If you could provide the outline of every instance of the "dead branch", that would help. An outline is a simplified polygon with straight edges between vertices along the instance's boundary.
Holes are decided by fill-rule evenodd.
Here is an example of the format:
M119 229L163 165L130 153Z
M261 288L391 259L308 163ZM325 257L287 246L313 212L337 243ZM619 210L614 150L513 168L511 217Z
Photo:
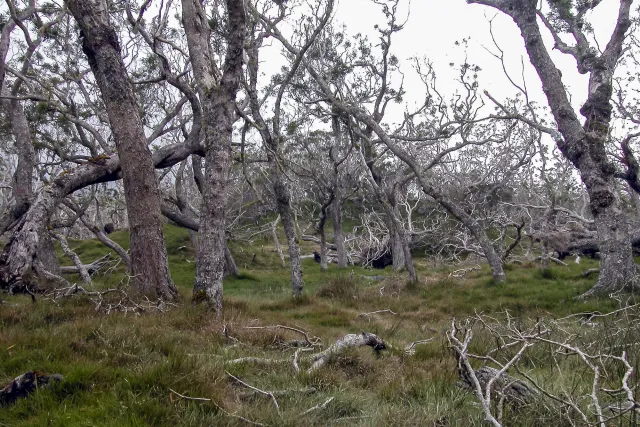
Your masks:
M271 359L256 357L242 357L236 359L225 361L225 364L231 364L229 365L240 364L250 364L265 365L269 365L285 363L289 363L289 360L283 359Z
M478 271L482 268L478 265L467 268L459 269L454 271L449 274L449 277L458 278L462 278L468 274L474 271Z
M250 385L231 374L227 371L224 372L235 381L240 384L258 393L262 394L271 398L278 413L280 413L280 409L277 401L273 393L271 392L266 391L262 390Z
M139 314L144 312L155 311L163 312L167 305L176 306L176 304L167 302L161 300L151 301L147 297L143 297L141 301L134 301L123 288L113 288L101 291L89 291L76 284L55 289L45 294L45 298L57 303L59 299L71 297L78 294L87 295L94 304L96 312L100 311L106 314L114 312L130 313Z
M107 254L100 258L94 261L90 264L83 264L83 268L87 271L90 276L96 273L111 261L111 253L107 253ZM79 270L77 266L61 266L59 271L63 274L70 274L79 273Z
M316 337L309 338L308 333L300 329L282 325L273 325L271 326L248 326L243 329L255 329L278 330L282 329L283 330L287 330L299 333L304 337L304 347L310 347L322 345L322 341L320 338Z
M332 357L345 351L350 348L362 347L363 346L370 346L377 352L387 349L387 347L384 341L374 334L363 332L360 334L349 334L338 340L335 343L325 350L312 356L313 363L306 373L312 373L326 365Z
M598 268L591 268L582 273L582 277L588 277L592 274L595 274L600 272L600 269Z
M415 354L416 350L416 346L419 345L428 343L432 342L435 338L430 338L428 339L420 340L409 343L404 349L403 354L406 356L411 356Z
M398 315L390 309L382 309L384 310L379 310L371 312L366 313L362 313L357 316L360 317L365 317L369 319L370 322L370 316L375 314L379 314L388 313L394 315Z
M326 408L326 407L330 402L334 400L334 397L330 397L332 398L327 399L324 403L317 405L301 413L300 415L306 415L315 410L322 409Z
M213 404L219 410L228 416L239 419L243 421L252 425L264 426L264 424L252 421L245 418L236 414L232 414L225 410L214 402L212 399L206 398L199 398L186 396L177 392L170 388L169 387L170 392L182 399L194 401L207 402Z
M69 246L66 238L61 234L50 231L49 235L59 242L62 249L66 256L71 259L75 266L82 279L85 284L91 284L92 282L90 275L88 271L82 262L79 257Z

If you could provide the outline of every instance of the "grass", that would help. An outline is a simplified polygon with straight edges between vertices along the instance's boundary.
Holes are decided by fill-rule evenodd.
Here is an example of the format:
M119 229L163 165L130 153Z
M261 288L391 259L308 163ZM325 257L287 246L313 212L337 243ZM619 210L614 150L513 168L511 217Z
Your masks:
M290 299L289 272L282 267L268 240L231 247L242 274L225 280L224 314L221 321L201 306L192 306L189 301L195 271L194 252L187 232L169 225L165 230L172 275L181 293L181 303L167 312L133 315L96 313L90 300L79 296L56 304L42 300L34 304L22 296L11 297L0 309L0 385L31 369L64 374L65 380L56 387L42 390L8 408L0 408L0 426L42 426L248 425L238 416L267 425L346 425L367 426L422 425L459 426L482 425L482 415L472 396L457 386L456 364L442 334L452 317L460 318L477 312L494 313L509 311L513 316L554 318L576 312L615 309L610 300L579 301L574 298L592 286L595 278L582 278L580 272L597 265L591 260L542 270L535 264L508 267L506 283L495 284L486 266L460 279L449 278L450 268L429 269L427 261L415 260L421 280L409 284L404 276L356 267L340 270L332 266L325 272L312 260L304 260L305 298ZM379 357L368 348L350 351L335 358L329 366L310 375L303 371L310 363L303 360L302 373L295 373L290 362L295 349L282 349L281 342L302 337L289 330L246 329L257 325L286 325L305 330L327 346L346 333L374 332L393 346ZM243 396L249 390L235 383L225 371L262 390L300 390L315 387L314 394L295 393L278 399L279 413L269 398ZM99 242L90 240L69 242L84 262L91 262L107 252ZM284 360L276 365L224 364L231 359L252 356ZM408 342L436 336L433 342L420 346L413 357L404 357L401 350ZM554 425L556 421L514 415L512 425ZM108 277L95 278L95 287L114 285L121 279L121 268ZM171 389L188 396L212 399L208 402L187 401L171 393ZM110 236L126 248L129 235L121 231ZM301 413L332 398L330 403L301 417ZM364 316L359 314L385 309L395 312ZM314 247L304 242L303 253L310 253ZM362 276L383 276L371 280ZM222 335L223 325L229 337Z

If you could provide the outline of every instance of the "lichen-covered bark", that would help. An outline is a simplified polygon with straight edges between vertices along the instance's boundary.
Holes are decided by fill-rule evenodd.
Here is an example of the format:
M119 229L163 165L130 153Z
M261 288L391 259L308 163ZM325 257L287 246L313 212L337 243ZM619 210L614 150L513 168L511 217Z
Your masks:
M202 2L195 0L182 0L182 19L186 34L190 56L203 113L203 128L205 143L205 166L202 189L203 205L198 240L196 276L194 287L194 297L196 301L205 300L220 317L222 313L223 280L225 264L226 239L225 234L225 219L227 199L227 189L231 156L231 140L235 119L235 100L242 75L243 55L243 48L246 31L246 17L242 0L227 0L228 25L229 31L226 55L221 78L215 64L215 59L210 44L211 29Z
M149 149L138 109L138 104L121 55L117 35L110 21L106 3L98 0L66 0L66 4L81 29L82 47L101 92L108 116L121 163L131 240L130 248L131 270L134 287L141 293L172 300L178 294L169 274L167 255L164 240L160 207L160 196L151 153Z

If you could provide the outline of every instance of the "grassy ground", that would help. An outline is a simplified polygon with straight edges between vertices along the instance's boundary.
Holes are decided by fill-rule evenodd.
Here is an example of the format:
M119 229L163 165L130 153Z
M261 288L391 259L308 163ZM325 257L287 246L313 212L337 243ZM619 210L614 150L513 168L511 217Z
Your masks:
M494 284L486 267L459 280L448 277L453 268L430 269L428 260L416 259L420 282L407 285L404 276L353 267L342 271L333 266L324 273L312 259L304 261L305 297L297 301L289 298L288 269L282 269L267 239L246 247L231 246L242 275L225 281L224 319L218 320L202 307L189 304L195 267L193 250L187 232L167 225L166 234L172 274L182 296L180 304L166 312L134 315L96 313L89 298L77 296L57 304L41 300L34 304L24 297L11 297L0 309L0 385L29 370L64 374L65 381L52 389L42 390L8 408L0 408L0 425L108 426L149 425L250 425L248 421L269 425L410 425L465 426L482 424L482 413L471 395L457 386L456 364L442 333L453 317L459 318L479 312L494 313L508 311L517 318L552 318L577 312L615 309L613 302L606 300L579 301L574 298L593 285L595 278L581 278L580 272L597 265L590 260L542 271L535 265L509 266L506 283ZM289 330L251 329L247 327L281 325L303 329L327 346L348 333L373 332L394 347L378 356L368 348L354 350L336 358L328 367L307 375L308 360L301 359L302 373L296 373L291 362L295 349L282 348L282 342L302 337ZM278 399L279 411L268 397L246 395L250 390L235 381L230 374L262 390L277 391L288 390L294 392ZM97 241L71 242L85 263L106 253ZM513 416L509 425L558 425L558 420ZM231 359L254 356L284 361L270 364L228 364ZM419 346L415 356L405 357L401 350L408 342L435 337L432 343ZM95 287L111 286L122 280L119 268L110 277L97 277ZM175 395L170 389L187 396L205 398L211 401L191 401ZM111 235L122 244L128 244L126 232ZM359 314L386 309L396 312L363 316ZM326 406L302 413L333 398ZM386 276L374 281L363 276Z

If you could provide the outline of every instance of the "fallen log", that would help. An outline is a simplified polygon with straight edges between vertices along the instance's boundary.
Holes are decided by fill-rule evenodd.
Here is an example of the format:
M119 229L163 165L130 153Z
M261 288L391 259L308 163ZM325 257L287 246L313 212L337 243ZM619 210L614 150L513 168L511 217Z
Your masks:
M313 363L306 373L311 373L321 368L327 364L333 356L342 353L348 349L357 347L370 346L378 353L382 350L385 350L387 347L384 341L374 334L363 332L360 334L349 334L338 340L328 348L325 350L312 356Z
M29 371L17 377L9 384L0 390L0 406L12 405L17 399L26 397L39 388L46 388L63 380L63 376L59 374L46 375L38 371Z

